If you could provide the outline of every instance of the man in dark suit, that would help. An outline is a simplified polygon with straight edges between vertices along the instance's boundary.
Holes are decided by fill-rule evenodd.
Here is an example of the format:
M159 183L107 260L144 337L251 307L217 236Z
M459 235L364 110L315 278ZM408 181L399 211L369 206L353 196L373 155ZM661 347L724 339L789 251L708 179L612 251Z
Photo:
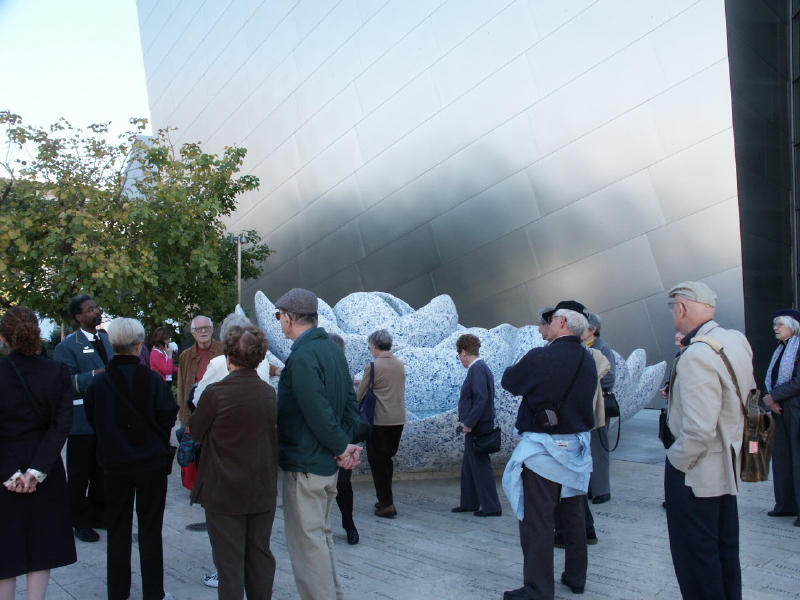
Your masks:
M84 542L95 542L100 539L93 527L105 528L104 502L104 484L102 468L98 465L96 455L96 434L87 421L83 401L84 393L96 374L104 370L114 352L106 333L96 329L102 321L102 310L89 295L80 295L71 299L68 308L70 314L75 321L76 331L65 338L55 349L55 359L65 363L70 371L74 396L73 403L73 420L67 444L67 473L75 536Z

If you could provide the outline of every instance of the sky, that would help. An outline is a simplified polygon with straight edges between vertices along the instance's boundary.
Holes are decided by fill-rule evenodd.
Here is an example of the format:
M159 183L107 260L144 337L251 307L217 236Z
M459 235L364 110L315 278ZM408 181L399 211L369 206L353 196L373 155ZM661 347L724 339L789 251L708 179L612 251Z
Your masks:
M24 123L45 126L64 117L76 126L84 127L92 123L111 121L111 133L123 133L130 128L129 119L133 117L149 118L149 111L135 0L0 0L0 109L21 115Z

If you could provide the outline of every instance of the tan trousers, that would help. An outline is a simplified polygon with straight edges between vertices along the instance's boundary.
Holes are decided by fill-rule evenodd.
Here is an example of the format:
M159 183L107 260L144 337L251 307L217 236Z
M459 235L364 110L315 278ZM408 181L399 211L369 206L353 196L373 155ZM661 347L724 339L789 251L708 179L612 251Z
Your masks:
M336 496L337 474L325 477L308 473L284 472L282 495L286 541L300 600L343 600L344 596L338 580L334 547L330 522L330 512Z

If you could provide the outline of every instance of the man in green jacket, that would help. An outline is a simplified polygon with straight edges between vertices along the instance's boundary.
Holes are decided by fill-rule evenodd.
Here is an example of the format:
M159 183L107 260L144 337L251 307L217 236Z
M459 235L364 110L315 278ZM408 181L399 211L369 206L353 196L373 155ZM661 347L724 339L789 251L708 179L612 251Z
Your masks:
M344 598L338 579L330 522L330 512L336 493L338 467L351 469L359 463L360 448L351 444L359 419L353 386L344 354L323 328L318 327L318 301L314 292L294 287L275 303L284 336L294 342L279 381L277 419L280 467L284 472L282 493L286 541L300 600L340 600Z

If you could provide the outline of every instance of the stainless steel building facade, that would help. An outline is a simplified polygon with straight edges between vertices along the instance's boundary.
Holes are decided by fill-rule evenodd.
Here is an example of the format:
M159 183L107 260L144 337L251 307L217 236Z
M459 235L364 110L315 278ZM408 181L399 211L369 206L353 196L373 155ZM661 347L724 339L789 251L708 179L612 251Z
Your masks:
M770 45L764 27L784 32L790 17L786 1L660 0L138 0L138 8L153 126L176 126L175 142L202 141L211 152L233 144L248 148L246 171L260 177L261 188L242 199L230 230L256 229L277 253L267 261L264 277L245 286L246 305L258 289L274 299L295 285L312 289L331 304L353 291L388 291L419 307L443 292L453 297L464 325L491 327L506 321L516 326L535 322L537 310L568 298L580 300L604 318L604 336L621 354L644 347L651 362L674 355L673 330L664 291L679 281L699 278L720 293L718 320L725 326L769 329L768 310L792 302L789 118L787 72L769 62L788 62L788 40ZM771 165L766 147L771 135L785 152ZM753 284L753 313L746 311Z

